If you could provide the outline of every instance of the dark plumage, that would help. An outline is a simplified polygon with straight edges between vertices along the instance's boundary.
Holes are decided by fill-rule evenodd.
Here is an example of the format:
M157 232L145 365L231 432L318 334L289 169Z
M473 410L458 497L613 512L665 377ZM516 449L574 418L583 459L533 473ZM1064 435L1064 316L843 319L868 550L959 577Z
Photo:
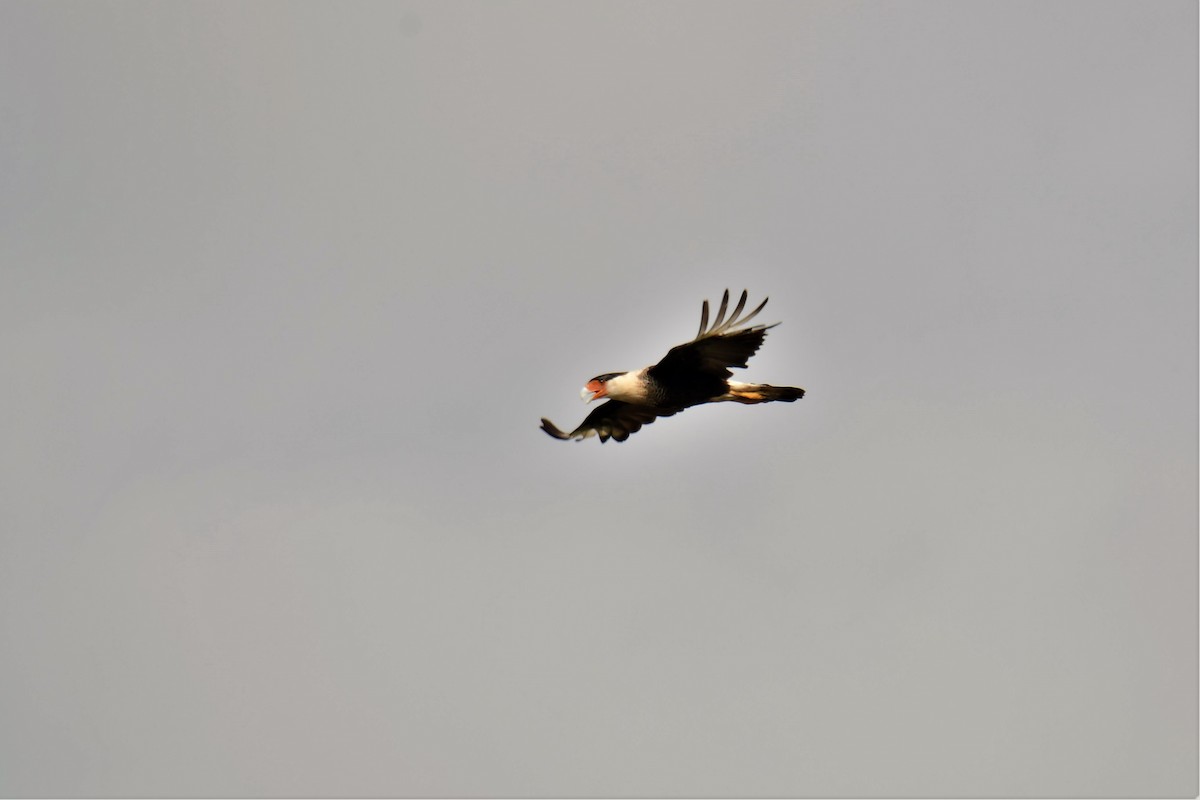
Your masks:
M710 328L708 300L704 300L699 332L693 340L673 348L658 363L634 372L601 374L587 383L583 394L592 393L590 400L607 397L609 401L594 409L574 431L565 433L544 417L541 421L543 431L556 438L581 440L597 434L602 442L611 438L622 441L657 418L670 416L694 405L729 401L750 404L781 401L792 402L804 396L804 389L731 381L731 368L745 368L749 359L759 348L772 325L746 325L766 306L767 300L741 318L748 296L744 290L732 314L725 318L730 294L726 289L717 315Z

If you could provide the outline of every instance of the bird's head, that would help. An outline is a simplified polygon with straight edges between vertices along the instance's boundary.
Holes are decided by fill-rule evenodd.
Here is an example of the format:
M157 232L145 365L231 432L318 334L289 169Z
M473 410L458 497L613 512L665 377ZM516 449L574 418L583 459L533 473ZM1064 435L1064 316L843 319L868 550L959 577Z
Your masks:
M608 396L608 382L612 379L627 373L606 373L589 380L581 390L581 398L587 402L591 402Z

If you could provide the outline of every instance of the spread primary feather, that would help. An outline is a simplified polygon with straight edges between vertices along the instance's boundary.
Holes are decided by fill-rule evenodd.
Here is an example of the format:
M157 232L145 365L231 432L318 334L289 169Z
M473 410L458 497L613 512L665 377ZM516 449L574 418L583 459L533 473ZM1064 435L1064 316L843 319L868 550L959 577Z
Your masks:
M748 325L768 303L766 299L747 315L740 316L749 295L744 290L732 313L726 318L730 293L726 289L716 316L709 327L709 301L703 301L700 326L695 339L671 349L658 363L630 372L601 374L586 383L584 395L591 393L590 401L605 398L606 402L595 408L576 429L567 434L544 417L541 421L543 430L554 438L580 441L597 435L603 443L610 438L621 441L656 419L673 415L691 406L716 402L736 402L747 404L774 402L793 402L806 394L803 388L731 381L731 368L745 368L749 359L759 348L772 325Z

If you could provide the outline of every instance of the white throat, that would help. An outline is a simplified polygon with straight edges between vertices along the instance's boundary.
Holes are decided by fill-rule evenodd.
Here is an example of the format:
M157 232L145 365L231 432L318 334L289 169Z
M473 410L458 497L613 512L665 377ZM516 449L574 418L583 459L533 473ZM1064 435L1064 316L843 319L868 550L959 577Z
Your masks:
M646 369L627 373L611 379L606 382L606 394L608 398L634 403L644 402L646 398L646 389L644 381L644 376Z

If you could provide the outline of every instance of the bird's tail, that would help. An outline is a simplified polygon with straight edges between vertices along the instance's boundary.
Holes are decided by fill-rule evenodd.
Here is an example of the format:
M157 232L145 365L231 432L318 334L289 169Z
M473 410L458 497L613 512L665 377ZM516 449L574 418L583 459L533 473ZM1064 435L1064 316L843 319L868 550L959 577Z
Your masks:
M754 404L772 402L793 402L805 396L805 389L797 387L780 387L764 384L753 384L729 381L727 394L718 399L749 404Z

